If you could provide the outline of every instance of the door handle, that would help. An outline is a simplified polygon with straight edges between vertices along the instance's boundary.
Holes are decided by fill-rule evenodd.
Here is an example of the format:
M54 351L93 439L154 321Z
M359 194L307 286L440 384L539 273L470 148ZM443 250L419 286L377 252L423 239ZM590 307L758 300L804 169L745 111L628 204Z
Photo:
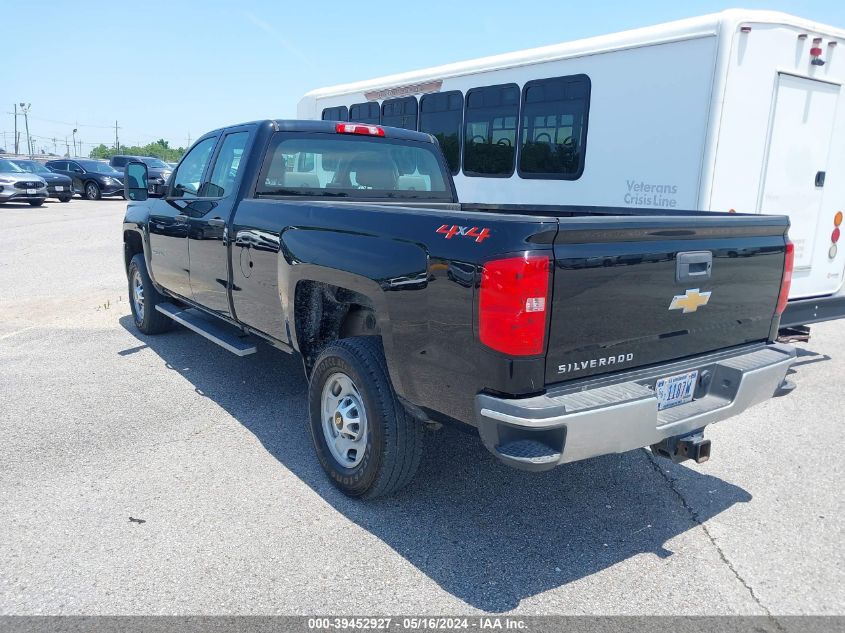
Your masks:
M700 251L698 252L682 252L677 254L676 271L676 283L693 283L710 279L712 267L712 252L708 251Z
M188 216L183 214L179 214L174 216L174 220L179 223L183 223L188 221Z
M225 222L226 221L221 218L212 218L207 221L207 222L209 226L214 227L223 227L225 226Z

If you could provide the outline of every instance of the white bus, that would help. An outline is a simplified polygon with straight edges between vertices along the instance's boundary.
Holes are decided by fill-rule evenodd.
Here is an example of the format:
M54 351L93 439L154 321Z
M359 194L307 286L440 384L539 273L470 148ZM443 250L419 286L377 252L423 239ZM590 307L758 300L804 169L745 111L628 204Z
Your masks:
M845 101L841 96L845 73L845 30L774 12L733 10L661 25L315 90L305 95L298 105L298 118L364 122L416 129L436 135L453 172L460 199L466 202L654 207L783 214L791 216L790 236L795 245L795 271L784 325L804 324L844 316L843 267L845 255L837 246L845 203Z

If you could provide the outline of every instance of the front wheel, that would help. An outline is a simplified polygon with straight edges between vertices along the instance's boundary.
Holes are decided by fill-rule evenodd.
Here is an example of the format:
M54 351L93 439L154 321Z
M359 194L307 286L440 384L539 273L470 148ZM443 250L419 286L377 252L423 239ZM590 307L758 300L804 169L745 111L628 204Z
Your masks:
M355 337L330 343L319 356L309 379L310 430L317 457L333 484L350 497L373 498L393 493L408 484L418 468L422 451L423 432L422 425L408 414L397 397L391 385L379 337Z
M159 293L153 285L148 273L143 254L136 254L131 260L128 270L128 291L131 310L136 327L145 334L157 334L171 329L173 321L157 310L155 306L166 301L165 297Z
M84 190L85 198L89 200L100 200L102 196L101 191L97 183L90 180L85 186Z

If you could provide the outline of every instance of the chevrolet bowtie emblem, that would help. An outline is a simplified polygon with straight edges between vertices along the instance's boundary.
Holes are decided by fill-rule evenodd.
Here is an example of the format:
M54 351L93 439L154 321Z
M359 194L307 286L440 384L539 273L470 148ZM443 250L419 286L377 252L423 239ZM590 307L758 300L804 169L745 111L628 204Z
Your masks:
M711 292L700 292L699 289L688 289L684 295L678 295L674 296L668 310L675 310L682 309L684 314L697 311L698 308L707 304L711 296Z

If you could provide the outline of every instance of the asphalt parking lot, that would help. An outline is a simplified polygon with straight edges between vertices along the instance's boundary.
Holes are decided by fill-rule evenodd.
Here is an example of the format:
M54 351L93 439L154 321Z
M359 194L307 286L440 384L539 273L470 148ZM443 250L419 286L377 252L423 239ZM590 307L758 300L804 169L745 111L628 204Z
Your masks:
M710 429L714 456L707 465L674 465L643 450L571 464L544 474L521 473L497 463L474 437L449 428L428 433L423 464L413 484L394 497L372 502L349 501L329 484L312 453L306 428L306 388L298 359L265 347L252 357L238 358L183 328L154 338L137 333L130 319L121 249L122 200L91 202L76 199L68 204L0 207L0 614L469 614L481 611L532 614L842 614L845 610L845 522L843 413L845 401L845 322L815 326L794 370L795 391Z

